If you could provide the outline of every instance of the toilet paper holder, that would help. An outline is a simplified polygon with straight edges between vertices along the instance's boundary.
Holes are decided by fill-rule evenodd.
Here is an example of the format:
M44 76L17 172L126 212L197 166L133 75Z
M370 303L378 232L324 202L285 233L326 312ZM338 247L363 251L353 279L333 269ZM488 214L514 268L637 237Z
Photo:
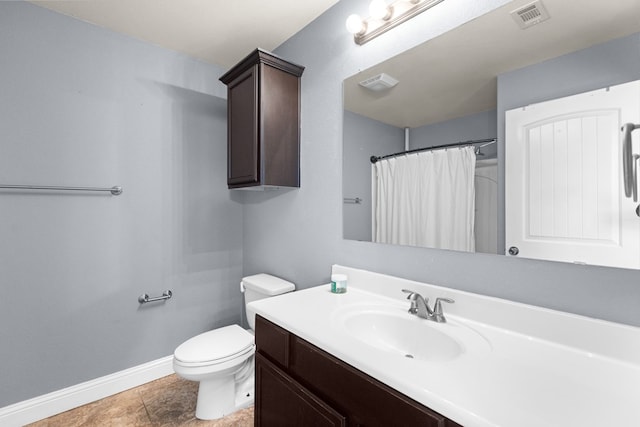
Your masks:
M146 303L170 299L172 296L172 292L171 290L167 290L160 296L151 298L147 293L143 294L138 297L138 301L141 305Z

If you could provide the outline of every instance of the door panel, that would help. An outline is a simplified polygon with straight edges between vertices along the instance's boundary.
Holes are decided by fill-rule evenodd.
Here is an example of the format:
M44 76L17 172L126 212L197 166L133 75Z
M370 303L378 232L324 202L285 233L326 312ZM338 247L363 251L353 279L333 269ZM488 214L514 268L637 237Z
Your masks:
M620 128L625 122L638 122L640 118L640 81L625 84L506 111L506 140L505 199L506 247L518 247L518 256L522 257L632 268L640 268L640 220L635 213L636 204L630 199L625 198L622 178Z

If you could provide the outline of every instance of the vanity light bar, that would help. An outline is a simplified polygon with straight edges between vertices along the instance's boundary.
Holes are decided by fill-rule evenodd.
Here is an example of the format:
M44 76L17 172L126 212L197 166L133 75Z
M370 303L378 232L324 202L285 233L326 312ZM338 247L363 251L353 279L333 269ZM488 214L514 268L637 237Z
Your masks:
M380 14L377 16L371 16L363 20L357 15L351 15L347 20L347 27L354 35L354 40L356 44L361 45L369 41L419 14L445 0L397 0L386 6L386 14ZM371 10L374 10L373 6L380 7L380 0L373 0Z

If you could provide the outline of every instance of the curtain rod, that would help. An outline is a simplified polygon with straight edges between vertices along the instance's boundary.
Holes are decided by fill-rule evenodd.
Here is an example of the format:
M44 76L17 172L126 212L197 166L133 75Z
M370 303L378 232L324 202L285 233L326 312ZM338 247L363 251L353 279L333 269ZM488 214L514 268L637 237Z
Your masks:
M486 144L476 148L478 149L485 146L493 144L497 142L497 138L487 138L489 139L470 140L447 144L416 149L399 152L382 156L371 156L370 159L371 163L375 164L379 160L385 159L398 156L417 152L433 150L466 145L471 145L484 143Z

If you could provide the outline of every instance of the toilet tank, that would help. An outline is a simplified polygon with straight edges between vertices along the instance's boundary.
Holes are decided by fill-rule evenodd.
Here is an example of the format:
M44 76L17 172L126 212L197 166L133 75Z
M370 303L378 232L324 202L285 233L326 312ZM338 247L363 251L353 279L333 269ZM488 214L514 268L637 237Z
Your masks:
M245 305L247 320L252 330L255 328L255 312L247 306L250 302L290 292L295 290L295 284L271 275L263 273L245 277L241 280L241 290L244 294Z

